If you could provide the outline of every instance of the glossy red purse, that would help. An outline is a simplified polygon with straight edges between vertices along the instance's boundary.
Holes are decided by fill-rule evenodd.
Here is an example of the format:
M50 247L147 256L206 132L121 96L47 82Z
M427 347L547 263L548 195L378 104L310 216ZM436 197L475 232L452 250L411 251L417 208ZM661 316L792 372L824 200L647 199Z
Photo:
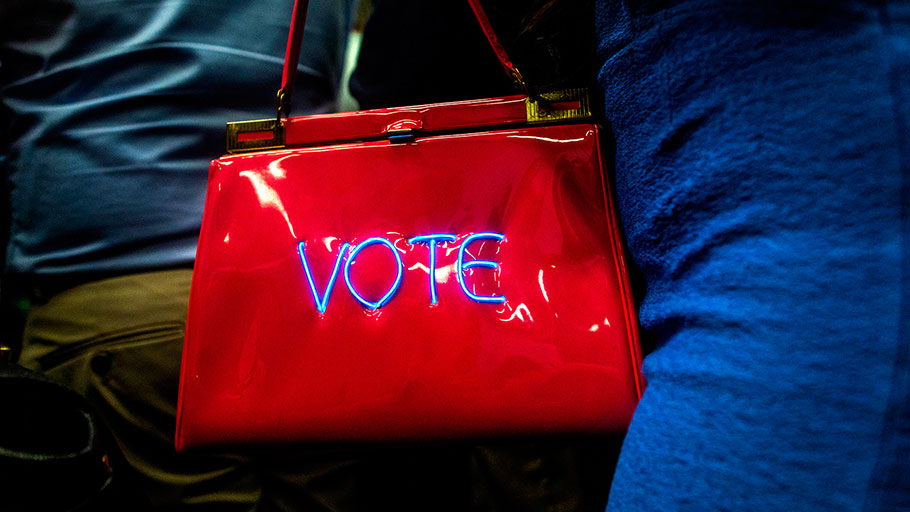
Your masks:
M453 438L526 434L620 431L626 428L643 389L635 314L628 286L616 216L602 162L599 129L592 121L585 91L566 91L539 99L518 96L284 119L229 124L229 154L212 162L203 223L194 272L181 377L176 440L178 450L196 446L314 441ZM295 6L282 91L292 88L305 4ZM491 42L505 65L512 66L494 38ZM489 37L493 37L481 11L477 14Z

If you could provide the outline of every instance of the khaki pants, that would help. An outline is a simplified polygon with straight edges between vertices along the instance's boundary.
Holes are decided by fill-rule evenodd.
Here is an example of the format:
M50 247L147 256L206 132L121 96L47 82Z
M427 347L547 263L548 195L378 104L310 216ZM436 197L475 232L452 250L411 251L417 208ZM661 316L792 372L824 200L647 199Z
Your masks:
M91 282L60 292L29 312L20 363L74 388L90 400L115 435L137 481L156 508L210 510L460 510L603 510L618 445L615 439L576 439L499 441L493 446L476 446L471 443L315 445L236 455L193 452L177 454L174 448L175 415L181 357L191 277L190 269L129 275Z
M179 371L191 276L190 269L124 276L92 282L61 292L31 311L27 319L20 362L23 366L40 371L83 394L96 408L115 435L125 456L149 497L156 505L169 506L183 502L222 504L226 502L252 504L258 497L259 491L250 472L245 470L246 462L239 458L176 454L174 447L174 428ZM231 487L229 496L218 490Z

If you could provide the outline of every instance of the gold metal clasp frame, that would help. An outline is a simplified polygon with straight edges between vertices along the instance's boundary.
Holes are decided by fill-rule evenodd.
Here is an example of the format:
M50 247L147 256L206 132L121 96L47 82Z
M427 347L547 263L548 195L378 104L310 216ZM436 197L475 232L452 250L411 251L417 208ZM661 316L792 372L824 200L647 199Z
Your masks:
M536 97L526 97L526 107L527 123L542 123L584 119L592 117L591 104L588 90L584 88L576 88L542 94ZM231 154L235 153L279 149L285 148L285 136L283 120L278 118L260 120L233 122L227 123L227 152Z
M285 148L284 125L277 119L272 119L234 122L227 123L227 152L230 154L242 152L256 151Z
M526 104L527 122L534 123L553 122L588 118L592 116L590 98L587 88L576 88L553 92L540 94L538 98L530 97L526 98Z

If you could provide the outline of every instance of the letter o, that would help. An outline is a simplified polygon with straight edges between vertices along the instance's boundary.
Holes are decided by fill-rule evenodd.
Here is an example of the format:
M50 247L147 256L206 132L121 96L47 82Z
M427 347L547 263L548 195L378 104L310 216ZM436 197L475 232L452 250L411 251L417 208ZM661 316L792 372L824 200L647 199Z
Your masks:
M381 237L372 237L365 240L354 247L349 254L344 266L344 278L347 286L353 297L368 309L376 309L380 308L392 298L400 286L403 274L403 264L400 256L397 250L391 242L385 238ZM365 248L375 244L381 244L387 246L391 251L396 260L397 268L397 274L394 282L390 288L378 301L374 302L369 301L362 297L355 289L350 278L350 266L359 252Z

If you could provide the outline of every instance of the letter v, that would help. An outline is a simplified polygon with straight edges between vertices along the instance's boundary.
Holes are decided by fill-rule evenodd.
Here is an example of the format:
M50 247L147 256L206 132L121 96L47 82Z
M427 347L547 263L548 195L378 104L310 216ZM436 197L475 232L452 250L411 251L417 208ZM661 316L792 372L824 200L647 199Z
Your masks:
M333 287L344 257L350 245L347 242L342 245L337 256L328 284L321 300L316 288L311 270L308 264L304 251L304 246L305 242L300 241L298 245L298 250L305 272L309 286L314 298L317 310L321 313L325 312L331 291Z

